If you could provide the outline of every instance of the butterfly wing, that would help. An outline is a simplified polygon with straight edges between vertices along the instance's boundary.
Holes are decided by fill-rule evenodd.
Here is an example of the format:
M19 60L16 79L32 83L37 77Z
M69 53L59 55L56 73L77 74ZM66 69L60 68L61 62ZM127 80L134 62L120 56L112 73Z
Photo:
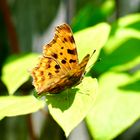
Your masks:
M79 65L80 72L81 71L84 73L86 66L90 58L90 55L88 53L83 59Z
M42 92L57 93L65 89L65 88L69 88L76 84L80 81L85 70L85 68L89 59L89 55L85 56L81 63L79 65L78 58L76 47L72 33L71 29L70 28L67 24L63 24L63 25L56 27L56 30L54 38L51 42L43 47L43 56L39 61L38 65L31 71L31 74L33 78L33 84L38 94L41 94Z
M77 70L75 70L75 73L74 71L72 76L73 78L72 77L74 85L76 85L80 83L83 78L83 77L85 73L85 69L88 62L90 58L90 56L88 53L83 59L79 65Z
M43 92L49 92L49 88L53 85L58 82L62 75L63 76L65 74L62 70L61 68L54 59L47 57L43 57L41 58L40 59L38 65L34 68L33 69L31 72L31 74L33 78L33 85L34 85L36 90L38 93L39 94Z
M48 57L49 56L55 58L65 73L67 73L72 69L77 68L78 64L78 57L75 43L72 32L70 28L67 24L62 24L64 25L57 26L56 29L54 39L48 44L43 47L43 55Z

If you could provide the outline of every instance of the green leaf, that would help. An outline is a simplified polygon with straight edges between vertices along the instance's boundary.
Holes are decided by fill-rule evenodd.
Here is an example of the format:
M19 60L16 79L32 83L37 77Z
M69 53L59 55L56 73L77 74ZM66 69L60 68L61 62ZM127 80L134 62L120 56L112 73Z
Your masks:
M88 64L88 66L90 66L96 61L98 56L101 49L105 44L108 38L110 31L110 26L108 24L104 23L101 23L97 25L92 27L87 28L76 33L74 35L76 43L79 56L79 60L81 61L83 57L87 54L92 54L95 49L96 51L96 52L92 58L90 60Z
M103 73L104 72L109 70L107 69L112 69L118 71L127 71L132 68L139 64L140 60L140 54L139 56L140 48L139 46L140 42L140 31L139 33L140 27L140 14L134 14L124 17L120 18L119 20L114 23L112 27L111 32L109 39L104 47L101 52L100 57L104 61L102 61L95 66L94 69L95 70L99 73Z
M14 96L1 96L0 99L0 119L5 118L3 117L7 117L21 115L32 113L37 111L45 106L45 102L37 100L35 97L31 96L24 96L20 97Z
M49 110L52 116L55 120L62 128L67 136L68 136L71 131L81 122L93 106L93 103L95 99L97 91L97 80L89 77L90 78L84 78L81 84L71 89L66 90L59 94L51 95L46 95L47 102Z
M2 80L6 86L10 95L14 94L15 91L24 83L28 80L30 75L29 76L29 71L31 68L35 63L38 57L37 56L39 55L35 54L28 54L24 55L16 55L9 57L4 66L3 65L2 74Z
M130 27L137 29L139 29L140 27L139 23L140 21L140 14L138 13L133 13L135 14L131 14L123 17L119 19L118 25L119 27L123 28L126 27L124 28L128 27L126 28L132 28Z
M100 93L98 95L93 109L89 114L86 119L88 125L91 133L94 139L101 140L105 140L112 139L114 138L125 130L133 124L140 116L140 71L139 71L133 75L129 75L125 73L121 73L109 72L101 76L99 80L100 89Z

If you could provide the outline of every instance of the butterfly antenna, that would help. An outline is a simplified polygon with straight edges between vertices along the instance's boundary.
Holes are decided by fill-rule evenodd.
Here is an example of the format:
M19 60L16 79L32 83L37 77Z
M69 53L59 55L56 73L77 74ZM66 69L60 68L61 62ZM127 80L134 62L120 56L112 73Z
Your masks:
M86 71L89 69L98 62L102 61L101 60L101 58L100 58L97 60L91 65L87 68L86 67ZM93 55L94 53L95 55L96 50L94 50L91 55L90 58L91 59ZM86 73L86 72L85 71L85 73Z
M95 55L96 50L93 50L92 55L91 53L90 60L92 57L94 53Z

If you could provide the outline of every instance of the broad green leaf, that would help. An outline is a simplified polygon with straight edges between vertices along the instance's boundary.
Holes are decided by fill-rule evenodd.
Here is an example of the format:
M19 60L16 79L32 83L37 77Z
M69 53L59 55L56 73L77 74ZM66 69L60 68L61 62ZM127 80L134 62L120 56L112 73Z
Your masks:
M79 60L81 61L83 57L87 54L92 54L95 49L96 51L94 55L93 53L93 57L90 60L88 64L88 66L90 66L96 61L98 56L101 49L105 44L108 38L110 30L110 26L108 24L104 23L101 23L97 25L92 27L87 28L78 32L74 34L75 39L77 48L78 48Z
M35 97L31 96L21 96L23 97L15 96L1 96L0 99L0 119L5 118L3 117L7 117L21 115L32 113L37 111L45 106L45 102L37 100Z
M133 75L129 75L125 73L119 73L109 72L101 76L99 80L100 92L98 95L93 108L91 112L88 115L86 119L88 125L91 133L94 139L97 140L107 140L112 139L114 138L125 130L133 124L140 116L140 71Z
M96 97L97 91L97 80L89 77L90 78L84 78L81 84L71 89L66 90L59 94L51 95L53 96L49 95L46 96L46 100L48 105L49 110L52 116L55 120L62 128L67 136L68 136L71 131L80 123L91 109L93 106L94 101Z
M30 75L29 76L29 72L32 67L36 62L38 57L37 56L39 55L35 54L27 54L25 55L17 55L9 57L9 59L8 59L3 67L2 72L2 80L6 86L10 95L14 94L15 91L24 83L28 80Z
M101 52L100 57L102 60L101 62L97 64L94 68L98 73L102 73L110 69L122 71L127 71L132 68L139 64L140 56L139 54L140 50L140 45L139 47L140 41L140 31L139 33L140 27L140 14L133 14L135 15L131 15L124 17L120 18L117 22L114 23L112 27L111 32L109 39L104 47Z

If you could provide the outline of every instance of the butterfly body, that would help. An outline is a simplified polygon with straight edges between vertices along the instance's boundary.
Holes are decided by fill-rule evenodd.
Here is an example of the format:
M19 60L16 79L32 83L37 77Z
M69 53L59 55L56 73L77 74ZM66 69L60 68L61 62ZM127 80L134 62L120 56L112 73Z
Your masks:
M76 48L74 39L70 27L66 24L62 24L64 25L57 26L55 35L53 40L48 44L43 47L43 55L40 59L38 65L32 70L31 74L33 78L33 84L35 88L39 95L43 93L47 93L54 94L58 93L68 88L70 88L80 83L82 79L85 72L85 68L89 59L90 55L88 54L84 57L81 63L78 62L78 56Z

